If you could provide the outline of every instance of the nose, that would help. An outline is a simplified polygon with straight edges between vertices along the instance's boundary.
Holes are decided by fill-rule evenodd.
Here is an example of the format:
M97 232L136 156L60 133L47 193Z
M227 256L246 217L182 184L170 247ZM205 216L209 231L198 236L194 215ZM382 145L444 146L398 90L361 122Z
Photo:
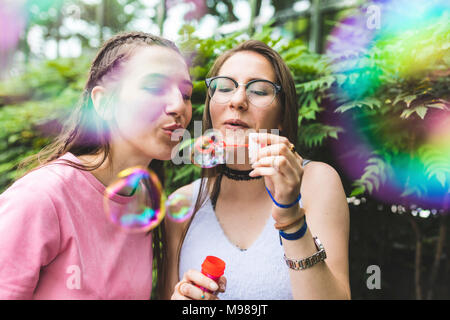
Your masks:
M230 101L230 107L235 108L242 110L247 110L248 108L248 102L247 97L246 90L245 86L241 85L236 89Z
M165 112L166 114L176 116L180 116L185 112L185 108L187 108L187 104L183 98L182 94L179 89L178 86L173 85L167 94L167 103L165 108Z

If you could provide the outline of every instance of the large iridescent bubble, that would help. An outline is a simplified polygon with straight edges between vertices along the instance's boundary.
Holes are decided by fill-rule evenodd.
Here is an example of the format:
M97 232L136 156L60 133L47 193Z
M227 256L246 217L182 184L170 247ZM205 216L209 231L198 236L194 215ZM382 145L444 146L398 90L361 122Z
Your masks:
M346 132L333 145L335 155L349 177L379 200L389 203L406 203L448 209L450 202L450 143L450 106L448 102L448 91L438 91L439 86L449 82L439 80L449 76L450 54L448 45L450 38L449 16L450 8L448 1L436 0L430 1L410 0L382 1L369 2L357 12L338 23L328 39L327 52L331 62L331 69L337 80L338 86L331 88L341 115L332 117L333 124L344 127ZM408 82L418 84L408 88ZM441 96L434 92L445 92Z
M160 224L165 215L165 196L160 181L155 173L143 167L133 167L120 172L117 179L111 185L106 188L104 196L104 205L105 211L109 219L122 230L132 233L139 232L146 232L152 230Z

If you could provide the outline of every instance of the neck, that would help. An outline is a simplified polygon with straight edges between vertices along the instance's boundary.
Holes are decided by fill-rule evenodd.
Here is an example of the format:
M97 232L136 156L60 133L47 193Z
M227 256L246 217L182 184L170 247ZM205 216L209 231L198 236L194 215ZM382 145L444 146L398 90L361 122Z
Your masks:
M222 172L225 177L232 180L237 181L249 181L254 180L261 179L261 177L252 177L249 175L252 170L253 169L245 170L241 170L233 169L225 165L225 166L222 167Z
M259 196L260 194L264 194L265 189L265 185L264 178L260 177L257 179L238 179L239 175L248 176L248 174L252 169L250 165L234 165L232 168L231 165L227 165L228 168L228 172L223 174L221 185L221 189L220 193L226 195L233 195L233 197L240 197L240 195L248 199L249 195L254 195ZM227 168L223 169L227 170Z
M114 145L111 145L110 156L104 161L100 167L90 172L104 185L108 186L115 180L120 172L125 169L137 166L146 167L150 164L152 159L141 155L134 154L129 150L124 150ZM96 155L87 155L79 157L83 164L90 164L88 165L98 164L103 158L103 153Z

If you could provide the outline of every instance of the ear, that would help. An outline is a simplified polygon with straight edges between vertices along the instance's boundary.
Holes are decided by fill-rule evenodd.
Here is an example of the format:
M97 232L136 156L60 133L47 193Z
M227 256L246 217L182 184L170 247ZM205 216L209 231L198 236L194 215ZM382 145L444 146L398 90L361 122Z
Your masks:
M91 98L95 109L100 118L104 120L109 120L111 117L111 111L106 107L108 107L106 101L106 90L104 87L100 86L96 86L92 89L91 94Z

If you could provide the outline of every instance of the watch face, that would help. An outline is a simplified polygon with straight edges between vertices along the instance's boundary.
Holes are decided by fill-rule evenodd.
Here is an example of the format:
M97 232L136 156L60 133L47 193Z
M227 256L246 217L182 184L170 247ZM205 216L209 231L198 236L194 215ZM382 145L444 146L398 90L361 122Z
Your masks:
M318 238L319 237L315 237L312 239L314 239L317 249L320 250L324 247L323 246Z

